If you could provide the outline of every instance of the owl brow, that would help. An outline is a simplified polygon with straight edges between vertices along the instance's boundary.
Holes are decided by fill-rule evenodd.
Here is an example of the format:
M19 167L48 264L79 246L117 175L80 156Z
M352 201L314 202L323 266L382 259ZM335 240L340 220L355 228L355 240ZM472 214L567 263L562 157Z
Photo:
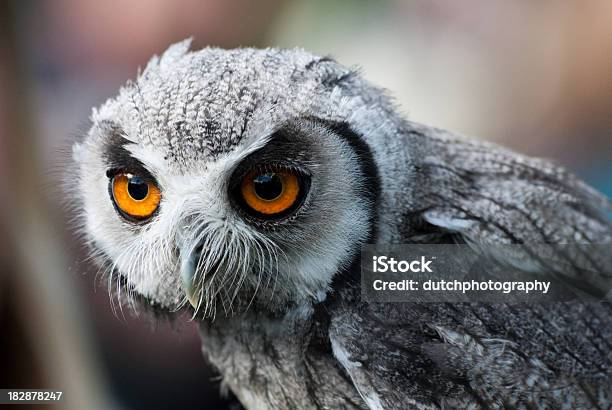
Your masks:
M140 160L132 156L133 155L124 146L134 143L123 136L123 133L119 127L113 127L105 142L103 158L107 166L107 176L111 177L121 171L133 173L146 180L155 182L155 179Z
M273 163L278 165L301 169L302 171L307 172L308 170L304 169L304 164L308 163L310 156L308 148L303 144L299 144L299 141L289 137L291 130L283 128L273 133L270 138L264 146L248 155L238 166L239 172L245 174L253 167L263 162L268 163Z

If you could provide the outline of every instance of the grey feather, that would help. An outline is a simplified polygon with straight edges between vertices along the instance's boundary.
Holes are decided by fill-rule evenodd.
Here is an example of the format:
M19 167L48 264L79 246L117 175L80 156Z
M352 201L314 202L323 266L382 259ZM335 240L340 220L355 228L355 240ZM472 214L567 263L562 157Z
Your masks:
M579 302L524 306L472 304L374 304L360 298L358 257L361 244L440 243L468 242L476 252L486 252L490 244L523 243L525 253L497 255L499 263L538 268L530 243L549 244L549 251L563 260L556 272L569 284L591 294L606 295L612 282L607 256L565 252L561 244L612 244L610 201L559 166L403 119L384 92L333 60L300 50L208 49L189 53L189 41L174 45L160 57L153 58L143 73L92 114L92 129L74 149L80 184L75 190L82 209L82 231L110 281L117 279L126 301L140 300L165 311L188 310L187 295L181 284L181 271L193 266L201 293L193 315L199 319L205 357L222 372L223 381L249 409L608 408L612 402L612 308L608 302ZM288 218L262 222L246 218L231 195L236 170L263 151L265 161L288 161L291 168L304 169L313 180L302 206ZM134 224L121 218L108 196L109 149L121 146L155 178L163 194L159 211L144 223Z

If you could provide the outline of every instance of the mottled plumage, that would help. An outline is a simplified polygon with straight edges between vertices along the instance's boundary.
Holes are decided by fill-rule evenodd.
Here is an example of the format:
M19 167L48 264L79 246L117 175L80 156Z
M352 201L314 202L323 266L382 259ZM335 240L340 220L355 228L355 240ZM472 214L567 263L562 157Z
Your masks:
M487 243L549 243L563 259L584 258L600 268L601 260L584 255L565 255L557 243L611 244L610 202L563 169L542 160L525 157L494 145L471 140L402 119L384 92L364 81L357 73L326 57L318 57L301 50L209 49L189 53L189 41L175 44L159 58L154 57L139 77L93 113L91 131L74 149L80 183L75 189L83 216L82 230L101 265L121 287L128 302L138 299L161 310L194 309L199 320L205 357L220 371L224 382L248 409L563 408L608 408L612 402L612 306L607 302L580 302L525 305L370 303L362 301L359 286L359 249L363 243L470 243L476 251L487 252ZM286 217L270 220L246 216L234 196L236 181L253 163L277 164L308 176L310 189L299 208ZM157 182L162 196L158 211L150 219L136 223L121 218L109 197L109 169L140 169ZM605 264L595 275L569 269L561 273L568 282L591 294L605 295L612 283L612 273Z

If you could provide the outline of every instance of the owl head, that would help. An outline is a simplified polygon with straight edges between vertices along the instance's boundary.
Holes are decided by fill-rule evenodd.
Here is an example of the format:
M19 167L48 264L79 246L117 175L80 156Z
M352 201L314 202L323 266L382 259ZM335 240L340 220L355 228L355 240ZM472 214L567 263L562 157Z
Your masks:
M315 56L301 50L255 49L224 50L211 48L189 52L189 40L171 46L161 57L154 57L134 82L128 82L117 95L92 112L92 126L84 138L72 147L77 168L71 179L81 217L81 229L98 261L130 298L137 295L148 304L172 311L186 307L211 318L220 312L231 315L253 305L274 311L292 304L324 300L335 277L348 269L359 254L360 245L373 239L378 230L377 205L382 194L382 179L393 179L391 171L381 176L379 170L390 165L379 159L394 147L393 135L380 131L399 122L384 94L329 58Z

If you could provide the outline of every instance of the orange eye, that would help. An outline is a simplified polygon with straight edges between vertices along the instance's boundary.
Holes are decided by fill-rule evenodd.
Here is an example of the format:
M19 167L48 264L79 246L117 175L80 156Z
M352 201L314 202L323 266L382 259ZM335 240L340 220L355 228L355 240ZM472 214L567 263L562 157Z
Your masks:
M251 172L242 180L241 187L241 193L246 205L254 211L265 216L274 216L285 212L291 209L297 203L301 190L299 178L296 174L290 171L283 170L268 172L256 171Z
M160 203L161 195L159 188L152 183L146 181L140 177L128 173L124 174L119 174L114 177L112 181L112 189L113 199L118 209L128 216L137 219L145 219L151 216L157 209Z

